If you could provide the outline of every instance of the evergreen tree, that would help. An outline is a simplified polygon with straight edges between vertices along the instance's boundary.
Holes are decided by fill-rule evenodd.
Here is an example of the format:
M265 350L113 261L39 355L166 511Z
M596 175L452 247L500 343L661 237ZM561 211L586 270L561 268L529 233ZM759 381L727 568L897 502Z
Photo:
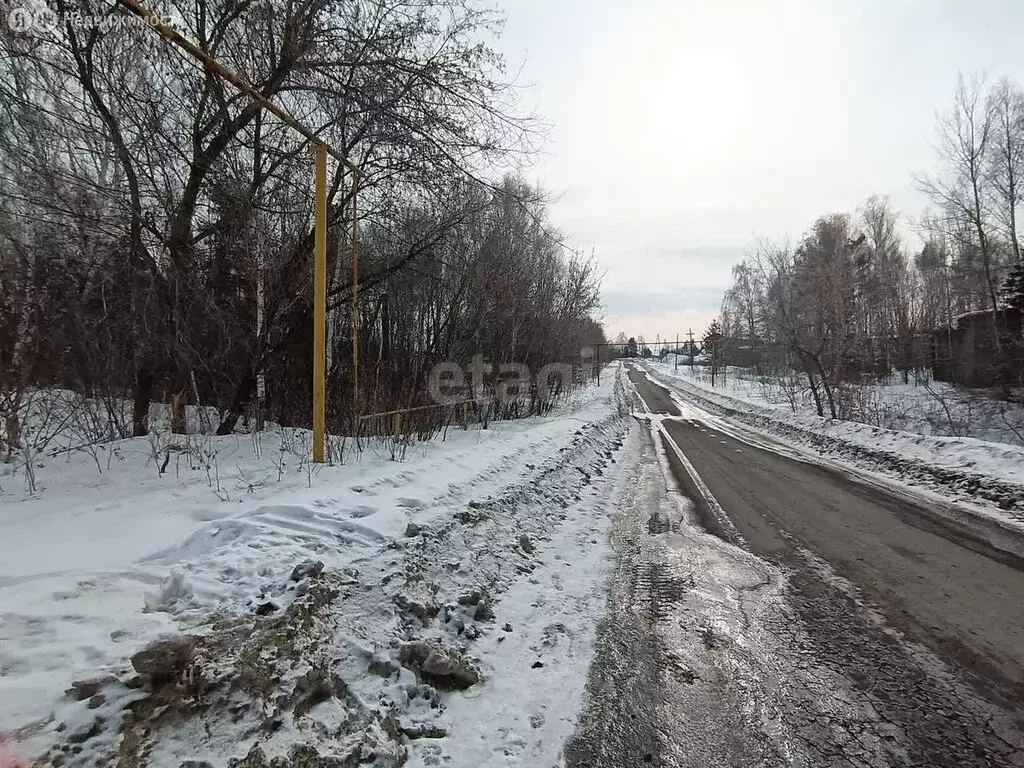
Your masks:
M1001 294L1002 301L1005 306L1019 311L1024 312L1024 259L1019 259L1011 269L1008 277L1003 287Z
M713 320L703 337L704 350L709 355L710 359L712 379L712 386L714 386L719 371L720 353L720 343L723 337L721 324L719 319Z

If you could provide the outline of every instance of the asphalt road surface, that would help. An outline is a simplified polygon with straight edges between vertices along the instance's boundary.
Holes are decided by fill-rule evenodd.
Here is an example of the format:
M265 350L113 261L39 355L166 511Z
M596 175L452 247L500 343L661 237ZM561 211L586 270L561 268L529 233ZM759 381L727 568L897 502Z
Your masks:
M683 539L660 505L642 533L614 540L620 561L608 619L599 632L599 660L591 674L591 710L567 753L568 765L592 768L623 765L1024 766L1024 560L952 522L922 501L891 492L823 464L806 462L744 442L714 427L722 424L684 402L681 409L666 390L635 369L629 375L647 411L659 416L651 420L651 447L663 446L664 462L702 529L723 543L710 560L693 561L701 542ZM714 581L700 578L722 562L723 596L713 611ZM646 507L657 506L656 491L648 482ZM701 644L688 642L699 628ZM730 625L731 609L743 619Z

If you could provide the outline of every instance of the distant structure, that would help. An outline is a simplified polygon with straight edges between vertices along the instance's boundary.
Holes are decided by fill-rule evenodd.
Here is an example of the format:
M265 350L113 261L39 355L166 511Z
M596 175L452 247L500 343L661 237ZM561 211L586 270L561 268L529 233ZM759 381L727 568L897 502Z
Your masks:
M723 337L719 343L719 350L720 360L723 365L745 368L754 368L760 365L762 357L762 349L763 345L758 339Z
M956 318L952 327L937 329L932 332L931 343L932 370L935 379L974 388L1020 386L1024 380L1024 313L1017 309L1007 308L996 311L986 310L967 313ZM995 345L997 327L999 331L999 346Z

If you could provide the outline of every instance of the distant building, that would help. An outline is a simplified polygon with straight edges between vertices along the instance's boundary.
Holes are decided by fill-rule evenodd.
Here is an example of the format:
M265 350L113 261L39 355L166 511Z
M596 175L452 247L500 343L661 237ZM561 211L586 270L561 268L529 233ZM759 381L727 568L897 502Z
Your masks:
M724 337L718 342L720 359L722 365L746 368L755 368L761 363L761 343L756 339L751 339Z
M956 318L952 327L933 330L931 341L931 362L935 379L975 388L1002 386L1021 386L1024 379L1024 316L1019 310L1002 309L996 312L989 310L970 312ZM997 331L999 344L997 348Z

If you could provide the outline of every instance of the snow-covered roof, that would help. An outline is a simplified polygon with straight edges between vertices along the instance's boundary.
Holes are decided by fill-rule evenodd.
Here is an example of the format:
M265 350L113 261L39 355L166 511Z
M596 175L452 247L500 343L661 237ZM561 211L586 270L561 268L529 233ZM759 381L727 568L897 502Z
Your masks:
M955 317L952 322L952 327L955 329L960 327L961 321L992 315L996 313L1007 316L1014 311L1009 308L1005 307L1001 307L997 310L987 309L979 310L963 313Z

